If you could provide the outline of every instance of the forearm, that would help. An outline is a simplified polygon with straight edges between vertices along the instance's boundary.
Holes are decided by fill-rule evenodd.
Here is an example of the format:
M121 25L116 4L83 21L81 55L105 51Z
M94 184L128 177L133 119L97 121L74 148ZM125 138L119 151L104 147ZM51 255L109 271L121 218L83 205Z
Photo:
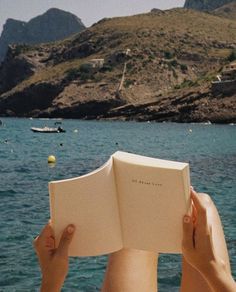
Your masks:
M203 271L202 273L207 282L214 292L220 292L224 291L225 292L235 292L236 290L236 284L233 278L230 273L228 273L226 268L225 267L222 263L218 263L214 262L210 264L208 268Z
M42 280L40 291L41 292L59 292L61 291L61 287L62 285L58 283L54 283L50 281L48 281Z

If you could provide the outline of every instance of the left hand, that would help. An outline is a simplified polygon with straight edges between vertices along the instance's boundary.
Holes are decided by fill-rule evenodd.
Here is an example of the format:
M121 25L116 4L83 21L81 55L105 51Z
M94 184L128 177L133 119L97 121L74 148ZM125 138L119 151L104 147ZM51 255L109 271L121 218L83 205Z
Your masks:
M40 234L40 235L35 238L34 242L34 246L39 262L41 269L42 275L42 279L41 292L53 292L60 291L62 287L67 274L69 265L68 252L69 246L73 237L75 229L74 225L68 225L63 232L59 243L58 248L55 248L55 240L53 230L50 224L47 224L43 229Z

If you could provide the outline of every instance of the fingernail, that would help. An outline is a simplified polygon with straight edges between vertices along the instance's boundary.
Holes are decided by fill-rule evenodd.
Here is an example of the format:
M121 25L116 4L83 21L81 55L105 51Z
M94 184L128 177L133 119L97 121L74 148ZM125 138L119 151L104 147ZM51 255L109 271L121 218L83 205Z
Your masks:
M67 232L71 234L74 232L75 228L73 225L69 225L67 228Z
M190 223L190 217L188 216L184 216L184 223Z
M190 186L190 190L194 191L194 187L192 186Z

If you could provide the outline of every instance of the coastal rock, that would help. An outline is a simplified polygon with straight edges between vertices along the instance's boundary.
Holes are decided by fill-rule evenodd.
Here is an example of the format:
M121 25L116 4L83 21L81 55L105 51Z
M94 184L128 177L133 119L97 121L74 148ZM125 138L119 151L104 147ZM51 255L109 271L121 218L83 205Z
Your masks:
M14 58L9 62L6 62L5 66L0 67L0 77L1 75L0 84L0 94L4 92L9 90L22 81L33 74L34 70L34 64L30 63L27 59L22 56ZM11 78L8 77L11 76Z
M50 107L53 99L62 91L63 87L58 83L53 83L43 82L38 84L32 85L25 90L18 92L13 93L8 96L2 95L0 101L0 115L7 115L10 110L11 116L15 115L20 116L28 116L29 114L33 116L41 114L39 113Z
M81 31L85 29L84 25L78 17L68 12L54 8L52 8L43 14L32 19L28 22L21 21L12 19L8 19L4 25L2 33L0 39L0 63L4 58L9 44L35 44L51 42L64 39L65 38Z
M214 96L209 88L205 88L203 89L196 89L191 91L187 90L182 91L181 94L173 94L166 97L161 97L158 101L136 105L131 104L112 109L112 110L106 113L106 115L99 118L111 119L134 120L142 121L173 122L189 122L234 123L236 122L236 105L235 101L236 95L226 96L222 95Z

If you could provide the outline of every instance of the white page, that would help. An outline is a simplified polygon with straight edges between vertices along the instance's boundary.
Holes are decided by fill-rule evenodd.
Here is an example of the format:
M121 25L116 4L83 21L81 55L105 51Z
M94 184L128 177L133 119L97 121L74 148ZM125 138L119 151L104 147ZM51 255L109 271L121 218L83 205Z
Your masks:
M50 194L51 216L54 230L55 230L57 244L62 231L68 224L73 223L76 227L76 231L69 250L69 256L88 256L104 254L116 251L122 248L122 241L119 216L113 170L112 165L112 159L110 159L103 167L87 175L72 179L49 183Z
M189 169L187 164L166 161L142 157L125 153L119 152L113 155L117 188L120 211L121 222L123 235L124 247L147 250L156 252L175 253L181 253L182 231L182 218L187 211L190 203L189 194Z

